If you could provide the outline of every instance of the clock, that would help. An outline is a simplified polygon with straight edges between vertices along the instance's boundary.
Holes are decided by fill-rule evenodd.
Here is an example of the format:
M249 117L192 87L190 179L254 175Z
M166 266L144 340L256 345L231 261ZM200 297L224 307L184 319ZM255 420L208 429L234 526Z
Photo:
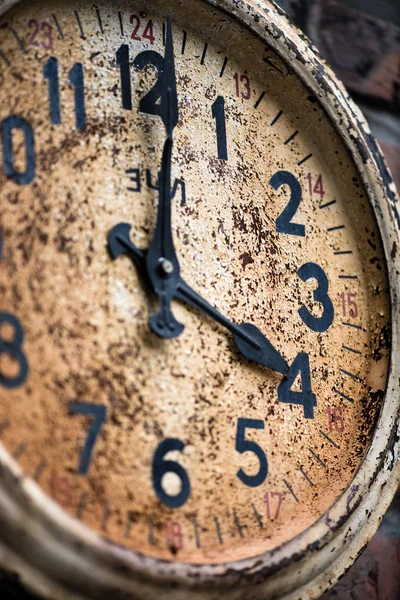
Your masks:
M399 419L399 213L395 189L380 152L361 114L310 44L288 21L276 5L248 0L99 1L40 0L2 3L0 57L1 94L0 315L0 564L43 599L214 599L317 598L338 580L373 535L398 485Z

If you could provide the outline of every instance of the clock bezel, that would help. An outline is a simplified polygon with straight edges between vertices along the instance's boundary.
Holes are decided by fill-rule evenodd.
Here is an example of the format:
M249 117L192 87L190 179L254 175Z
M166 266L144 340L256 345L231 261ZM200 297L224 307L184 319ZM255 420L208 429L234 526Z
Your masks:
M400 365L391 360L388 385L372 444L362 464L346 490L329 511L304 532L276 549L248 559L215 565L198 565L158 560L118 546L104 539L67 514L41 491L35 483L24 475L9 454L0 446L1 485L0 490L0 521L3 533L0 542L0 563L9 571L18 573L22 581L33 590L53 599L74 598L108 598L111 593L114 597L171 598L217 599L222 592L227 599L245 598L250 592L252 600L268 597L303 598L316 598L333 585L372 537L397 488L400 477L399 453L400 443ZM392 357L398 356L400 348L400 319L396 309L400 295L400 260L392 255L393 243L400 244L400 235L395 223L396 192L382 155L360 111L349 98L344 88L303 35L292 25L276 5L252 0L202 0L230 15L277 52L319 100L351 154L369 197L382 237L390 284L392 308ZM5 0L0 8L1 14L22 0ZM36 551L39 539L41 552Z

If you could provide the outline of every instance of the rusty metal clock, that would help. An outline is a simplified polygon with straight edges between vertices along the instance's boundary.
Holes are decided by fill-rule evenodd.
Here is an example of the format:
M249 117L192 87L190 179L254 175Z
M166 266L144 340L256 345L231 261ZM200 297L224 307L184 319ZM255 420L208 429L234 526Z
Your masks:
M399 342L398 294L400 218L394 186L365 121L306 39L293 28L275 5L247 0L100 1L28 0L1 4L0 71L1 198L0 209L0 561L3 568L46 599L144 598L207 599L316 598L336 582L373 534L398 484Z

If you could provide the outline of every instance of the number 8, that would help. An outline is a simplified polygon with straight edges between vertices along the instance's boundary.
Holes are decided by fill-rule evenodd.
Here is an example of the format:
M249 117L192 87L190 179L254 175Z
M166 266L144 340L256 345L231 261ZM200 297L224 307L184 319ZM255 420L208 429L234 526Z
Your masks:
M29 369L27 360L21 349L24 339L24 335L22 327L18 319L14 315L7 313L0 313L0 332L2 324L8 324L14 329L14 339L10 342L4 341L0 336L0 355L8 355L13 357L19 364L19 373L14 377L8 377L0 371L0 385L9 389L18 387L25 382Z

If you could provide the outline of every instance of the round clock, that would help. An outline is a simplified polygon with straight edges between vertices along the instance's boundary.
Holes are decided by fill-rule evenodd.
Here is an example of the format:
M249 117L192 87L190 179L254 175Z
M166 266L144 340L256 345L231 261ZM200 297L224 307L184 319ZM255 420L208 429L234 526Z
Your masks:
M26 0L1 3L0 74L1 197L0 212L0 564L40 596L54 600L127 599L259 600L317 598L343 574L373 535L399 481L399 215L394 186L366 122L308 42L273 4L248 0L158 0L146 1Z

